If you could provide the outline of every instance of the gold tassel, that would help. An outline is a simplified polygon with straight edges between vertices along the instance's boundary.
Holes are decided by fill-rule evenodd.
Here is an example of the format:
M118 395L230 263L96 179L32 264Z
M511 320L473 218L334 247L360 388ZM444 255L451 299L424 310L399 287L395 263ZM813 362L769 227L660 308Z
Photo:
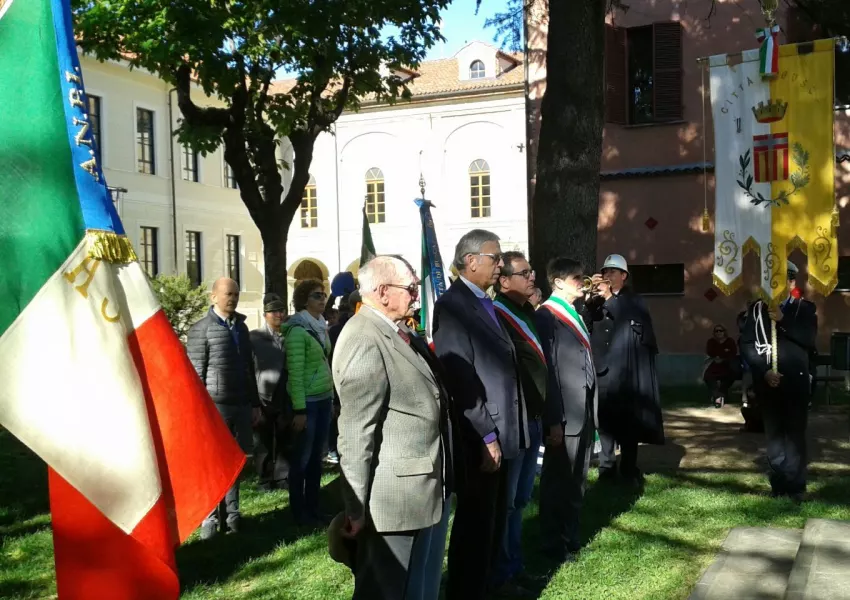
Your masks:
M838 230L840 224L839 219L839 211L837 205L835 205L831 214L831 234L833 238L837 238Z
M710 227L710 216L707 208L705 208L702 217L702 232L708 232Z
M112 263L127 264L139 260L130 242L124 235L118 235L113 232L98 230L87 230L86 235L89 246L89 256L101 260Z

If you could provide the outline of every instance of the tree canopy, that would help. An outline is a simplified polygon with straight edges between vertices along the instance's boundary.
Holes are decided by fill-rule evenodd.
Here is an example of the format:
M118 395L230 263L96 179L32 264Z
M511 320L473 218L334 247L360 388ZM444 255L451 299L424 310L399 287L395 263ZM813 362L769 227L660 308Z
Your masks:
M365 98L389 103L406 96L404 69L416 68L431 46L443 39L438 28L439 12L450 0L277 0L213 1L188 0L178 3L165 0L73 0L76 32L82 49L100 60L121 60L154 73L174 87L182 117L177 133L180 141L205 154L223 145L225 160L232 169L243 201L262 235L266 268L266 291L286 292L286 242L288 230L307 186L315 141L320 133L329 131L344 110L356 110ZM276 151L283 137L289 140L294 150L293 165L281 165ZM272 84L280 72L290 74L294 81L284 90ZM281 168L291 169L292 179L285 196ZM192 89L193 82L217 103L204 102Z

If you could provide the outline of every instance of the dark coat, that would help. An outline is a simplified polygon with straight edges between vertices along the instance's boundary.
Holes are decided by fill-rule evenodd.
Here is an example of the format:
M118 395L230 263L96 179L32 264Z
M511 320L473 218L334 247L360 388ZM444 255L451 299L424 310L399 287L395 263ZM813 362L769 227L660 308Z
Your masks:
M447 372L449 386L460 425L459 437L472 446L479 444L490 433L497 432L503 458L514 459L528 444L527 424L519 381L516 351L508 333L488 313L474 294L459 277L435 304L433 331L435 351Z
M754 387L758 396L765 397L776 394L787 394L807 403L811 392L810 377L811 358L815 350L818 323L815 306L812 302L802 299L786 305L783 311L783 319L777 324L779 372L782 376L779 387L774 389L766 385L764 376L771 367L765 356L760 356L755 348L757 326L755 316L760 310L767 340L771 340L771 322L767 312L767 306L762 302L755 302L748 307L746 317L741 325L740 350L752 373Z
M280 341L280 345L276 344L268 327L265 323L261 328L250 331L250 339L252 344L259 397L262 405L276 413L282 412L288 406L288 396L286 392L286 374L285 355L282 337Z
M192 326L188 332L187 351L190 360L214 402L218 404L229 405L260 406L255 375L253 353L244 315L235 312L233 329L229 329L215 313L211 307L206 316Z
M655 362L658 350L651 317L642 299L627 287L605 301L596 300L585 305L585 320L591 332L591 343L600 387L599 410L599 428L618 438L630 438L642 443L664 444L664 436L659 389Z
M589 395L594 390L588 390L586 372L585 347L573 330L558 320L547 308L543 307L536 312L535 320L549 368L549 382L544 415L544 424L546 428L559 423L565 423L564 434L575 437L580 434L588 424L594 428L598 405L598 394ZM590 421L588 415L593 416Z

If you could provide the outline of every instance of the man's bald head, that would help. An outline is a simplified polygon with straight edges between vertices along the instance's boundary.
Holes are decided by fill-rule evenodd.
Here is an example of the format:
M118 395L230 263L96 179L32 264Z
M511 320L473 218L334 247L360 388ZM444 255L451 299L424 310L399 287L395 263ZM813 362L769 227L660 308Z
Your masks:
M235 313L239 299L239 285L232 279L223 277L216 280L212 287L211 298L212 302L219 314L226 317L230 317Z

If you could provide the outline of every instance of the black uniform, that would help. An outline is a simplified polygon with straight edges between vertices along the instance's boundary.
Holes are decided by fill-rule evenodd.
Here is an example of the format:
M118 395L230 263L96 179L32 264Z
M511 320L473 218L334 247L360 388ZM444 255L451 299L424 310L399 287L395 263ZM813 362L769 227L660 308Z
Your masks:
M599 297L591 299L585 306L583 314L591 332L591 345L596 368L599 400L598 418L601 447L599 468L601 474L612 472L616 466L614 443L619 442L621 450L620 474L627 478L640 477L636 465L638 443L664 444L664 434L655 361L658 350L651 318L643 300L628 287L624 287L619 293L606 300Z
M765 303L758 301L749 306L741 337L741 351L752 372L754 387L762 409L766 438L766 450L771 472L770 481L773 492L778 495L792 495L804 493L806 486L806 429L811 388L810 357L814 351L817 332L816 305L806 300L788 300L781 306L782 318L777 324L778 368L781 377L779 387L773 388L766 384L765 376L772 366L765 355L758 355L756 341L772 344L771 323Z

